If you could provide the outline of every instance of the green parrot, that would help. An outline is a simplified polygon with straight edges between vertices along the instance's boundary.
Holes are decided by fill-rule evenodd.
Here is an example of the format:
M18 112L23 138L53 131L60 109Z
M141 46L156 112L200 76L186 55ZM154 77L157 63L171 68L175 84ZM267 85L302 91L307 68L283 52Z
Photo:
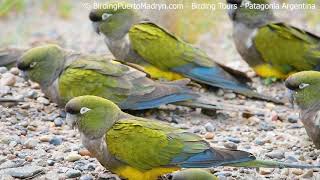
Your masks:
M146 77L146 74L128 66L101 56L86 55L68 51L56 45L50 44L30 49L23 54L17 65L20 70L24 71L31 80L39 83L44 93L54 102L63 107L73 97L84 95L95 95L110 99L117 104L120 108L134 110L147 109L157 107L163 104L194 99L199 96L185 86L190 81L186 79L172 82L156 82Z
M320 149L320 95L319 91L320 87L320 72L314 71L301 71L303 72L296 73L288 77L285 83L286 87L290 90L294 92L292 95L301 110L300 115L305 128L308 135L312 140L316 147L316 148Z
M0 67L3 66L7 67L11 67L15 66L19 58L22 54L24 51L24 50L17 48L3 48L5 49L0 49Z
M161 121L153 120L132 116L121 111L117 105L106 99L99 97L87 95L76 97L71 100L66 104L65 111L67 112L66 121L71 127L75 127L79 130L82 143L98 160L104 167L122 177L132 180L154 180L161 175L170 173L183 168L208 168L218 166L251 167L262 167L283 168L287 167L292 168L317 168L320 166L289 164L271 161L256 160L255 156L248 152L237 150L214 148L207 142L197 135L186 131L186 130L173 127L169 124Z
M165 177L161 177L160 180L218 180L218 178L212 174L207 170L203 169L184 169L186 170L177 171L167 175Z
M231 4L235 7L228 10L229 17L233 22L233 38L238 51L242 57L254 70L260 77L283 79L287 78L290 74L301 71L310 70L320 70L320 38L313 34L282 22L277 21L273 14L272 9L268 8L264 9L252 8L252 4L261 5L265 5L269 2L265 0L227 0L227 4Z
M247 96L267 100L274 100L269 97L254 92L246 83L249 78L243 73L238 71L216 63L203 51L185 42L167 31L161 27L153 23L142 18L138 12L132 8L128 8L128 3L111 3L107 6L103 6L99 9L94 9L90 12L89 17L93 24L95 31L104 35L106 44L114 56L118 59L137 64L143 67L146 72L153 78L163 78L169 80L173 80L185 77L210 86L228 89Z

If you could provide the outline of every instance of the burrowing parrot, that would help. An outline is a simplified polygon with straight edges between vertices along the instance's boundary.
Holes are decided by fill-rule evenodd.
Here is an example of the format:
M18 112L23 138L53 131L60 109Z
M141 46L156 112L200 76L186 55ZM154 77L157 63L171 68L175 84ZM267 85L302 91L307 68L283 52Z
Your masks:
M218 178L212 174L207 170L203 169L184 169L186 170L177 171L160 178L160 180L218 180Z
M312 140L316 147L316 148L320 149L320 92L319 94L320 86L320 72L314 71L301 71L303 72L296 73L288 77L285 83L286 87L292 91L294 91L293 96L297 104L301 108L300 116L305 128L308 135Z
M180 101L194 99L199 96L185 86L190 80L180 80L172 82L163 82L165 83L156 82L146 77L145 73L139 71L130 67L101 56L86 55L65 50L58 46L50 44L30 49L23 54L17 65L19 69L24 71L31 80L40 84L41 88L50 99L61 106L63 106L73 97L84 95L95 95L110 99L123 109L129 109L134 110L154 108L164 104Z
M71 127L75 127L79 130L82 143L98 160L104 167L122 177L132 180L155 180L158 176L178 170L181 168L207 168L217 166L256 167L272 167L311 168L317 168L318 166L287 164L278 162L257 160L251 153L243 151L215 148L196 134L190 133L185 130L173 127L164 122L132 116L123 112L112 102L104 98L93 96L82 96L71 99L66 105L65 109L67 113L66 121Z
M284 79L294 72L309 70L320 70L320 38L317 36L311 33L289 25L283 22L279 22L273 15L272 9L268 8L263 9L253 8L253 4L264 5L269 3L265 0L227 0L227 4L231 4L235 7L228 10L229 16L233 22L233 36L236 47L242 57L254 70L260 77L271 78Z
M146 72L150 74L152 78L163 78L169 80L178 79L183 77L187 77L198 82L212 86L222 88L229 89L247 96L262 99L270 100L270 98L252 91L243 80L248 80L244 74L238 71L216 63L203 51L185 42L167 31L161 27L153 23L142 18L138 12L130 7L125 3L111 3L103 7L102 5L100 9L94 9L90 12L89 17L93 24L95 31L104 35L106 44L114 56L118 59L138 64L143 67Z

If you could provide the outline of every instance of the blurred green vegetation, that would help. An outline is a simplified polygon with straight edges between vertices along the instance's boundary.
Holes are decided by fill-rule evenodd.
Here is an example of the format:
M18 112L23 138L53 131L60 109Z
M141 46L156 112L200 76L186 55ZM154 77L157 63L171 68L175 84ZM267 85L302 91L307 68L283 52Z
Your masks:
M27 8L27 4L30 3L41 3L41 6L43 11L47 11L51 9L55 9L56 10L58 15L61 17L66 19L70 17L72 13L72 5L71 0L45 0L39 1L33 0L2 0L0 3L0 17L5 17L7 16L11 13L19 13L23 11Z
M15 12L19 12L25 9L26 4L25 0L4 0L0 2L0 17L7 16L10 12L15 11Z

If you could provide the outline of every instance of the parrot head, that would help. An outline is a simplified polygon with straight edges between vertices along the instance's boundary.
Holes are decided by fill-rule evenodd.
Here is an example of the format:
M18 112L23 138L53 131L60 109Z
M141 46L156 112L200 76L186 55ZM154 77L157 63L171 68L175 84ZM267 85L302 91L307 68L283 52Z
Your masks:
M89 15L89 18L92 22L94 30L99 34L100 32L104 34L107 38L118 39L123 37L129 30L131 26L135 23L139 21L140 17L138 12L133 9L130 5L130 4L122 2L118 2L114 3L111 3L99 6L99 8L95 9L92 10Z
M102 137L106 132L107 130L111 128L118 118L122 112L118 106L112 102L106 99L95 96L88 95L84 96L79 96L72 99L66 104L65 108L66 114L67 112L66 121L70 127L79 129L79 131L89 137L96 138Z
M48 44L50 45L45 45L33 48L27 51L22 55L17 64L17 67L25 73L31 80L36 82L45 87L52 83L55 80L62 70L64 65L64 53L62 49L58 45Z
M319 102L320 96L319 90L320 86L320 72L314 71L303 71L294 74L288 77L285 82L285 86L290 90L293 92L293 97L298 105L301 109L307 109L316 103Z
M229 4L233 5L231 6L233 7L228 9L228 14L231 20L235 23L241 23L253 28L261 25L273 20L274 18L272 10L269 8L261 8L264 7L269 4L268 1L264 0L226 0L228 4ZM253 6L252 5L256 5L258 6L253 8ZM260 8L256 8L258 7L262 7Z

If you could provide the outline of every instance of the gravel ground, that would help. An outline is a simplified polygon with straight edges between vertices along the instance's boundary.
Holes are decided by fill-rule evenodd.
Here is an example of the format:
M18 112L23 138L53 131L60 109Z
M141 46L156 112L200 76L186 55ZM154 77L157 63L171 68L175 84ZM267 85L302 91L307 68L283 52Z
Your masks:
M78 178L82 180L99 179L117 179L117 176L111 174L100 165L80 143L78 132L71 129L66 125L64 115L59 108L48 100L40 90L38 85L22 78L20 72L16 68L8 69L0 66L0 97L13 97L26 100L25 102L0 104L0 179L26 178L31 179L55 179ZM298 111L293 109L290 104L278 105L271 103L247 99L230 92L219 90L217 91L202 89L204 99L211 101L223 101L229 104L243 105L251 109L251 113L244 113L236 109L232 111L219 111L210 115L204 115L200 110L170 105L164 106L154 110L135 112L136 115L170 122L175 126L187 129L202 136L215 146L245 150L250 152L262 159L270 159L288 162L311 164L320 164L320 150L315 150L299 119ZM94 33L87 18L88 11L77 2L69 19L61 19L53 8L46 11L38 10L40 4L35 1L31 1L26 10L19 15L11 14L6 18L0 20L1 29L0 34L4 41L0 43L2 47L10 45L22 47L28 47L46 42L55 42L67 48L71 48L78 51L96 53L106 53L107 49L101 38ZM253 79L253 85L259 92L286 100L286 91L281 82L274 83L270 86L263 86L261 82L241 59L237 54L232 43L230 33L221 36L226 28L230 32L231 24L225 20L217 34L205 34L199 38L197 44L203 48L214 58L219 61L226 59L227 64L247 72ZM308 170L292 169L260 169L220 167L211 170L221 179L320 179L319 169ZM298 16L291 22L299 21L299 26L309 28L304 16ZM319 30L319 24L310 27L311 30ZM287 15L282 18L289 19Z

